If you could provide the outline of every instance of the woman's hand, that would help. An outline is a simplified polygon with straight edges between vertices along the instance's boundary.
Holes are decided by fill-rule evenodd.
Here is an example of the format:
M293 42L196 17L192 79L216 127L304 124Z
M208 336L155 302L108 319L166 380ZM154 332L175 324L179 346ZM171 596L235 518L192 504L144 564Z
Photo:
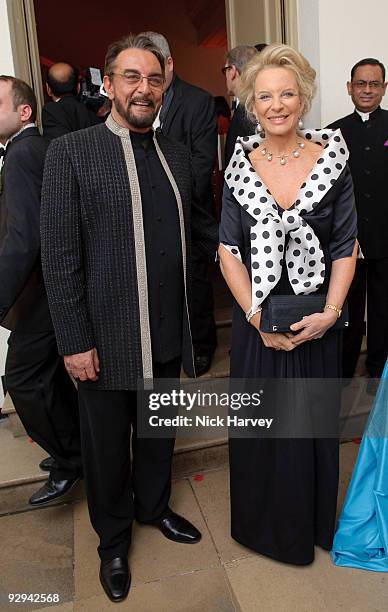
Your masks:
M295 347L291 340L293 336L292 334L276 333L266 333L259 330L260 324L261 313L257 313L251 318L250 322L257 330L259 332L264 344L268 348L272 348L276 350L292 351Z
M295 347L300 345L307 341L322 338L326 331L334 325L337 319L337 312L328 309L321 313L317 313L304 317L302 320L291 325L290 328L293 332L299 332L298 334L294 335L291 341Z

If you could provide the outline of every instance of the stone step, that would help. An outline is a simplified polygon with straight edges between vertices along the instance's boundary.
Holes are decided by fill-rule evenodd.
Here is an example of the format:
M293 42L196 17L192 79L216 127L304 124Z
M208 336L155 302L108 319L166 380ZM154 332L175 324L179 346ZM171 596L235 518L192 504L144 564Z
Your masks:
M217 324L218 328L218 345L212 363L211 370L201 377L194 380L203 381L211 379L225 378L229 376L229 357L231 322L227 319L220 319ZM15 410L10 396L7 394L4 401L2 409L2 413L8 415L12 431L15 437L25 436L26 433ZM182 384L188 383L195 379L190 379L182 372Z
M0 485L1 497L6 493L5 489L34 483L47 479L47 474L39 469L39 462L48 455L38 444L34 443L24 436L15 438L10 429L10 424L7 419L0 424ZM177 439L174 452L172 475L176 479L225 466L228 461L228 447L226 435L215 434L212 438L204 439Z

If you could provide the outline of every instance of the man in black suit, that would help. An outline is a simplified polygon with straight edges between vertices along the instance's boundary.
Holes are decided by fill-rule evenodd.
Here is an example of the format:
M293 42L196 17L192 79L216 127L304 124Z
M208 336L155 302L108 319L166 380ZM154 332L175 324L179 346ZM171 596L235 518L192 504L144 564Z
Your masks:
M42 193L42 259L46 285L59 347L67 368L79 381L81 432L86 488L91 521L100 539L98 550L101 559L100 580L109 598L118 602L126 597L131 584L127 559L133 520L153 525L169 539L183 543L196 543L202 537L196 528L168 507L171 488L171 468L174 440L139 436L136 405L138 380L180 377L181 362L193 376L194 370L190 325L190 284L191 234L207 256L213 255L218 239L215 223L192 199L192 177L190 155L185 146L151 129L161 103L164 84L164 59L159 49L147 37L130 35L110 46L106 55L104 87L112 103L112 111L104 124L70 134L51 143L47 156ZM131 430L133 461L131 466L130 449ZM139 415L148 414L145 405Z
M0 142L6 146L4 161L1 172L0 219L0 324L11 331L5 369L6 386L19 416L29 436L47 451L54 460L48 481L31 497L30 502L35 507L58 499L67 493L79 479L81 468L78 407L76 390L59 357L43 281L40 258L40 201L44 162L48 142L41 137L35 125L36 113L36 101L34 93L26 83L9 76L0 76Z
M99 117L77 99L80 90L78 70L74 67L66 63L61 62L52 65L48 70L46 86L48 94L52 100L45 104L42 110L42 119L43 135L48 138L53 139L68 133L89 127L100 123Z
M234 96L236 105L231 123L228 130L225 146L225 166L227 166L233 154L236 138L239 136L248 136L255 133L256 123L249 119L243 106L239 104L238 93L240 84L241 74L245 65L258 51L254 46L242 45L234 48L227 53L226 58L225 65L222 70L226 80L226 87L229 95Z
M217 153L217 122L213 97L207 91L181 80L174 71L174 64L168 42L162 34L154 32L144 32L162 51L165 61L166 83L162 106L154 127L160 129L163 134L186 145L190 152L197 196L200 204L210 214L213 210L213 198L211 180ZM198 376L208 371L211 365L211 360L217 345L216 326L214 318L214 303L212 286L209 277L209 265L202 257L194 242L193 247L193 313L192 330L196 370Z
M343 370L344 377L353 377L358 359L364 330L365 299L367 295L367 356L366 365L369 376L375 378L380 377L388 354L388 204L387 191L388 159L388 111L381 109L380 105L386 90L385 73L385 66L376 59L368 58L359 61L351 70L351 80L347 84L348 92L356 108L353 113L332 123L329 127L340 128L349 148L350 154L349 162L354 184L358 221L358 239L365 259L358 259L356 273L348 295L350 326L344 337Z

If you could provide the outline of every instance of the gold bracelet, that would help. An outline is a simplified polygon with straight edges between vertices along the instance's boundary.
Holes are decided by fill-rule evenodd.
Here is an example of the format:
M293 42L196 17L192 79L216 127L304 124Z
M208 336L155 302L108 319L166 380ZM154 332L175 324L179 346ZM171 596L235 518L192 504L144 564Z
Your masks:
M254 315L262 311L262 307L258 305L257 309L253 309L253 307L251 307L245 315L247 321L249 324L251 320Z
M342 313L342 309L341 309L335 305L331 304L327 304L324 306L324 310L329 309L335 311L337 314L337 316L339 319Z

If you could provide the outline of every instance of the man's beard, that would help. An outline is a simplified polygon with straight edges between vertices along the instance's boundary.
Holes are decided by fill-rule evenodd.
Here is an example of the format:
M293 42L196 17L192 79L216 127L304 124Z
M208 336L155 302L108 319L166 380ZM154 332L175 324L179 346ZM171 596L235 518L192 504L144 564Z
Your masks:
M148 128L152 127L154 121L158 113L158 109L155 108L155 104L150 100L145 98L133 98L129 103L129 107L125 107L119 100L115 99L114 102L117 111L120 116L126 121L128 125L132 126L135 128ZM134 107L132 103L135 101L145 101L150 104L149 109L150 110L149 114L143 114L140 116L136 115L133 111Z

